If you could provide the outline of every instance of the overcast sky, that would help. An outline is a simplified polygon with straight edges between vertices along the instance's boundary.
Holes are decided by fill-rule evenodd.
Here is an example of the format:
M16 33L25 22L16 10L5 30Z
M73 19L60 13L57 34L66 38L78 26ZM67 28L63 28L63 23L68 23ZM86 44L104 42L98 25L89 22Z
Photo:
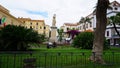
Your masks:
M84 17L90 14L95 8L94 8L97 2L97 0L0 0L0 4L9 10L12 15L16 17L25 17L33 19L45 20L45 23L51 26L52 24L52 19L54 14L56 14L56 26L59 27L63 25L63 23L75 23L79 21L81 17ZM120 0L115 0L117 1L120 3ZM114 1L114 0L110 0L110 2Z

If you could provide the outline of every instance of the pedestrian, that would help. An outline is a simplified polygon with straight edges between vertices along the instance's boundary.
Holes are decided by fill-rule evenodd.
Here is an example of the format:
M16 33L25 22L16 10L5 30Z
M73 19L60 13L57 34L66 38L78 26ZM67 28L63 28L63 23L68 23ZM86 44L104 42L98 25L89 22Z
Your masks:
M49 43L47 43L47 49L51 48L50 47Z
M53 48L57 47L56 46L56 42L53 42Z

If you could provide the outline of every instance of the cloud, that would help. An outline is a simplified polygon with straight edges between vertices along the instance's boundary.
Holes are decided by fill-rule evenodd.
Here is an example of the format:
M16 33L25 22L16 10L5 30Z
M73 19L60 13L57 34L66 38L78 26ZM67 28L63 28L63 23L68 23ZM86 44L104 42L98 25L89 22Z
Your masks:
M56 25L59 27L63 25L63 23L75 23L79 21L81 17L84 17L91 13L93 13L91 12L95 9L94 7L96 6L97 0L0 0L0 4L7 8L9 11L10 9L10 13L16 17L28 17L34 19L44 19L46 24L51 25L52 23L52 18L55 13L56 15L56 23L57 21ZM119 0L116 1L120 2ZM112 1L114 0L109 0Z
M27 10L26 12L30 14L39 15L40 15L46 18L48 17L48 13L43 11L33 11Z

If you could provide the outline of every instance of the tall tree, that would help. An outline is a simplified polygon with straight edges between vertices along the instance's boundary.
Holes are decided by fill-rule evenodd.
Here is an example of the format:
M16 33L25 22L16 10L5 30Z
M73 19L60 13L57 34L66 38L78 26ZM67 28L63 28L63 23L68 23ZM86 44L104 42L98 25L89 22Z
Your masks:
M82 17L79 22L81 24L83 24L83 28L85 32L86 28L86 23L91 23L90 19L91 21L91 19L87 17L83 18L85 17Z
M61 42L63 39L63 29L57 29L58 35L58 40Z
M93 47L92 51L93 53L91 57L90 58L92 61L103 64L105 63L102 57L103 51L103 47L104 43L105 33L107 21L106 12L107 14L107 9L109 5L109 0L98 0L97 4L96 13L96 24L95 35L93 43Z

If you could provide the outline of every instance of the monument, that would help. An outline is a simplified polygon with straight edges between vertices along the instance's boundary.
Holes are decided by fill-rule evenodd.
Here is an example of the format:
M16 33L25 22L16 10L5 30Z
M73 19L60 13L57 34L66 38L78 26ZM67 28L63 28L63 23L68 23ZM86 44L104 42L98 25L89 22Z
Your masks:
M56 14L54 14L52 22L51 31L50 42L56 42L57 38L56 33L57 33L56 20Z

